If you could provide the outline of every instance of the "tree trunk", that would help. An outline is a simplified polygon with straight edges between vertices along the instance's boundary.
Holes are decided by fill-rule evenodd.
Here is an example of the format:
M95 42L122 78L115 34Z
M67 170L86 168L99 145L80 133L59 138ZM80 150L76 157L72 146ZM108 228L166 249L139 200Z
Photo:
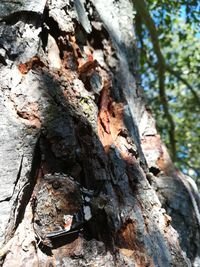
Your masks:
M176 266L200 266L199 257L200 251L198 195L183 174L176 170L156 130L150 109L147 107L137 74L137 54L133 24L134 11L130 1L93 0L53 1L22 1L0 4L0 62L1 74L0 111L1 121L0 130L1 138L0 163L2 184L1 188L0 233L2 266Z

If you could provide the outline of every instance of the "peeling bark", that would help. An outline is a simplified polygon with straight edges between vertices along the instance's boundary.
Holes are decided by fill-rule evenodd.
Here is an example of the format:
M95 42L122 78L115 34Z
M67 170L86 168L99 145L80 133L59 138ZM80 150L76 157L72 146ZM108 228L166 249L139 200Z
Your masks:
M197 193L188 186L184 176L175 169L156 130L154 120L149 109L146 105L137 74L137 55L132 19L134 14L132 5L127 1L93 1L75 0L74 4L70 1L25 2L21 5L17 4L1 4L5 12L1 12L0 29L1 34L0 47L1 89L0 93L1 139L1 172L2 176L1 201L1 229L0 233L2 248L0 252L2 266L178 266L198 266L199 252L198 197ZM88 219L90 207L93 218Z

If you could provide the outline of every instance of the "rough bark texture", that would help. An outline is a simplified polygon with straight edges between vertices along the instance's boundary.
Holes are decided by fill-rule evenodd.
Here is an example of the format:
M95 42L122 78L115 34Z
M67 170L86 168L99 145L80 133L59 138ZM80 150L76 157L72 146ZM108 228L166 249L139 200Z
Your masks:
M134 10L130 1L93 0L87 1L82 0L66 1L53 0L49 1L22 1L0 4L0 66L1 80L0 103L0 136L1 200L0 219L1 265L6 266L186 266L200 266L200 251L198 195L184 176L175 169L157 133L154 120L149 109L145 104L144 96L137 77L137 55L133 25ZM82 207L82 195L90 192L92 218L87 221L80 217L76 225L71 225L72 232L68 232L69 222L72 216L79 214ZM55 236L57 227L62 233Z

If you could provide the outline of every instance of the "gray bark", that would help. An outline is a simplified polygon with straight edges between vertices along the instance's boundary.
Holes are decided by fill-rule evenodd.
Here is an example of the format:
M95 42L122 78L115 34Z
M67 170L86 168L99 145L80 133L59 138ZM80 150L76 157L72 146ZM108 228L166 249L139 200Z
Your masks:
M130 1L92 0L60 1L22 1L0 4L0 72L1 76L0 107L1 122L0 127L1 144L0 157L1 179L0 240L2 247L0 251L2 266L161 266L199 266L199 248L200 244L198 214L198 193L193 190L185 177L175 169L156 130L154 120L149 109L146 105L137 72L137 51L133 24L134 10ZM84 221L80 212L83 208L81 200L86 191L91 194L91 207L92 219ZM76 225L72 223L72 232L67 232L66 225L71 216L80 223ZM56 231L58 237L52 238Z

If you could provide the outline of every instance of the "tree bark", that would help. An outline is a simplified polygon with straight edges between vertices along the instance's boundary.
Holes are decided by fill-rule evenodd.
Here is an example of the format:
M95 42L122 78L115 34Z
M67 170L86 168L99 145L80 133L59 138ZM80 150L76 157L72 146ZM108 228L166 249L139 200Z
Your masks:
M0 67L1 73L0 112L1 119L0 132L1 138L0 163L2 184L1 188L0 231L0 240L2 247L0 253L2 266L176 266L199 266L200 244L199 200L198 194L183 174L176 170L155 128L155 123L150 110L145 101L137 71L137 57L136 40L133 25L134 10L130 1L92 0L88 1L80 0L69 1L53 0L51 1L22 1L0 4Z

